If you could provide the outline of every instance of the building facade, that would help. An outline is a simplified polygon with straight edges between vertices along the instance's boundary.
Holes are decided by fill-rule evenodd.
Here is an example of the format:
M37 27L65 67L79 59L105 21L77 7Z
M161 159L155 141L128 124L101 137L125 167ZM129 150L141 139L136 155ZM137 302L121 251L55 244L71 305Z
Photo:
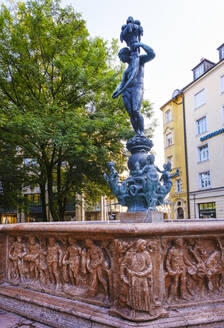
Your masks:
M189 205L188 200L188 192L187 177L186 162L185 149L186 151L185 143L186 143L184 130L185 128L184 120L183 101L183 93L176 89L173 93L172 98L166 104L161 107L163 114L163 127L164 143L165 161L171 161L172 170L175 171L178 167L180 171L180 176L173 178L173 185L169 194L169 198L168 200L170 204L169 219L183 219L189 217L188 209Z
M177 212L178 204L185 205L184 217L195 218L224 218L224 174L223 170L224 154L224 43L218 48L219 56L218 63L214 63L206 59L202 58L199 64L192 69L193 73L193 80L180 91L175 91L171 100L162 106L163 116L164 136L165 154L166 160L170 160L173 165L173 169L180 168L180 177L175 179L169 196L171 204L171 218L178 218ZM181 199L183 203L178 203Z
M188 155L190 206L191 218L224 218L224 174L223 170L224 156L224 59L224 45L218 48L219 52L219 61L215 64L203 58L200 63L193 69L193 81L183 89L186 115L186 127Z

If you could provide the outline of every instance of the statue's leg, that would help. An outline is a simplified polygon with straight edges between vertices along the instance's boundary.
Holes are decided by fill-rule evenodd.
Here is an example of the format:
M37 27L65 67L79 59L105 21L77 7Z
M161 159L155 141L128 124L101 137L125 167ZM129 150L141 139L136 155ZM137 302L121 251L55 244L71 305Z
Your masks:
M136 133L137 135L137 119L136 115L133 114L132 97L131 91L125 90L122 95L123 103L130 117L131 122L132 126Z
M132 97L132 111L134 118L135 116L136 126L137 132L136 133L141 136L144 136L144 119L141 113L141 107L143 99L143 88L142 86L138 86L138 87L133 88Z

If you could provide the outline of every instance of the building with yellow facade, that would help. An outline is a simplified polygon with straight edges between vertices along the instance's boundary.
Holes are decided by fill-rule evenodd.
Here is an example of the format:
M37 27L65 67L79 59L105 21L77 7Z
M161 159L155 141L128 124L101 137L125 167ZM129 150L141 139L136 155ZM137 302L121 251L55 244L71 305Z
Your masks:
M189 200L187 166L188 166L187 159L186 137L185 128L185 121L184 100L182 92L176 89L173 93L172 98L165 104L161 108L163 115L163 131L164 139L165 161L171 161L172 171L173 173L178 167L180 171L180 176L176 177L172 179L173 185L169 194L170 211L168 219L182 219L190 217L189 208Z

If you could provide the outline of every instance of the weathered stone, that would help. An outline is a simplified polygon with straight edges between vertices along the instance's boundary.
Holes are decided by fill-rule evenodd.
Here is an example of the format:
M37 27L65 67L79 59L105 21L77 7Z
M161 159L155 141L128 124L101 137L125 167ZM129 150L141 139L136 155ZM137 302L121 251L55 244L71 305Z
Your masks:
M4 257L0 258L1 266L3 270L0 288L0 309L11 311L50 326L67 328L86 327L150 327L217 327L224 323L224 221L218 221L202 223L189 221L189 223L180 223L124 224L66 224L24 224L0 226L0 237L2 244ZM33 324L26 319L20 324Z
M121 212L117 215L117 219L120 220L121 223L160 223L164 221L163 217L163 213L156 210L150 210L150 209L145 212Z

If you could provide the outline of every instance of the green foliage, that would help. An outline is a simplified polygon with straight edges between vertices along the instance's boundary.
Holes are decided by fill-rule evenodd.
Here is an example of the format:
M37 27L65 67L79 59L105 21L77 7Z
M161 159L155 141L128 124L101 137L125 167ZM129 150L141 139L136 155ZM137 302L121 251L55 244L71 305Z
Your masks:
M8 181L13 178L13 172L20 169L23 179L17 178L18 188L14 191L20 199L23 185L39 185L41 192L41 199L44 212L43 219L47 221L45 189L47 191L51 215L54 220L63 220L66 203L77 193L83 193L94 201L101 193L108 192L103 179L106 161L115 160L120 170L124 167L125 159L121 138L125 139L131 135L129 118L123 107L122 103L113 101L111 95L122 76L122 68L116 64L115 55L117 51L117 43L113 40L111 47L100 38L90 38L84 21L71 7L62 8L58 0L39 0L35 1L20 2L14 10L10 12L6 7L2 6L0 17L0 125L2 133L1 138L8 141L13 152L9 153L9 157L1 155L1 162L7 163L12 162L13 167L8 166L7 171ZM24 166L24 158L31 160ZM15 153L15 149L19 149L19 155Z

